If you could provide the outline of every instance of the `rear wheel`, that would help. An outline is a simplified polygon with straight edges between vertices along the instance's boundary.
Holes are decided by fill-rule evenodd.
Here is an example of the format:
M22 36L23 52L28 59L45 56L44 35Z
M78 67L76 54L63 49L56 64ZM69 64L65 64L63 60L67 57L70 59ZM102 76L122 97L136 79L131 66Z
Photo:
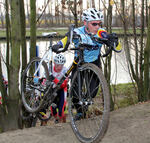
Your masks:
M96 66L90 63L86 64L85 64L80 68L81 88L80 96L79 94L78 88L79 83L77 73L77 71L74 75L71 84L69 96L69 112L71 123L72 128L75 134L80 141L84 143L96 143L100 141L102 139L106 132L108 127L109 121L110 101L109 96L109 92L106 81L103 75L101 70ZM78 97L81 96L81 98Z
M36 68L41 60L41 59L37 57L33 59L32 59L27 66L24 71L22 75L21 88L22 100L23 104L27 111L31 113L38 112L42 107L44 103L44 97L46 96L45 91L47 87L47 83L46 82L48 81L49 77L47 65L44 61L42 63L39 70L38 71L36 77L34 74L36 70Z

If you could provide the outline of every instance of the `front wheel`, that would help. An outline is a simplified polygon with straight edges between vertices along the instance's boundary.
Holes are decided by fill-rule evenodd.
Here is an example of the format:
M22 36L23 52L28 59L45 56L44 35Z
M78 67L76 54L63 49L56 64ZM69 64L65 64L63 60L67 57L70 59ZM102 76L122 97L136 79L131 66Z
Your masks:
M106 132L108 127L109 122L109 118L110 104L109 92L106 81L103 75L101 70L96 66L90 63L89 63L82 65L79 69L80 74L77 73L77 70L73 76L70 89L69 98L69 112L71 123L72 129L76 136L80 141L80 142L87 143L96 143L100 141L102 139ZM79 86L77 85L81 85L80 90L79 92ZM80 82L78 77L78 76L80 76Z
M22 75L21 88L22 101L25 108L28 112L33 113L40 111L44 103L44 98L46 95L45 91L46 89L46 81L48 81L49 77L48 71L47 64L43 61L36 75L34 75L35 72L38 65L41 60L40 58L36 57L31 60L25 69Z

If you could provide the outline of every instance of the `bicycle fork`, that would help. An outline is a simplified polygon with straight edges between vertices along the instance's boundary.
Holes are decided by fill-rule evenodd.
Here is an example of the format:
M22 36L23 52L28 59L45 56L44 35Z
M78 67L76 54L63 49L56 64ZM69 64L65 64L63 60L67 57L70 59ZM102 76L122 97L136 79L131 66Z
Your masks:
M79 100L79 104L82 104L81 98L82 100L81 95L81 75L80 70L81 69L77 68L77 76L78 86L78 90Z

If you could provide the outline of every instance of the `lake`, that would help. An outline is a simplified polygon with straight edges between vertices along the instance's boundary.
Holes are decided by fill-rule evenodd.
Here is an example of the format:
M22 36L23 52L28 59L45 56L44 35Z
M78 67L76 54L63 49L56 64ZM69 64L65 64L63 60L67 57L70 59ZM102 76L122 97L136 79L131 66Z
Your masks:
M123 49L121 53L117 53L113 52L111 63L111 84L126 83L131 82L131 79L129 74L127 65L126 60L124 49ZM49 41L37 41L37 45L39 48L39 56L42 57L42 56L46 50L49 44ZM66 58L66 62L65 66L68 67L69 67L69 66L72 62L74 58L74 54L73 51L68 51L64 53L64 54ZM6 55L5 57L6 53L6 43L4 42L0 42L1 52L3 56L4 61L6 57ZM6 67L4 63L2 59L2 63L3 73L4 76L7 80ZM27 46L28 50L27 55L29 55L29 42L27 42ZM104 58L103 58L104 60L106 59ZM28 60L29 62L29 57Z

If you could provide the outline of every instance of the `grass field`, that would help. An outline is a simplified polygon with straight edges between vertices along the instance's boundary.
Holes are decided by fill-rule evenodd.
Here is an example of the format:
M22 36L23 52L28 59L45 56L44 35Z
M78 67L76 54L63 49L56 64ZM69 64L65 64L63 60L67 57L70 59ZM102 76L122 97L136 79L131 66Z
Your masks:
M116 109L124 107L131 105L136 104L138 101L136 93L136 90L133 84L131 83L125 83L127 84L122 84L112 85L111 88L111 92L113 96L113 99L115 103L115 109Z
M64 28L41 28L37 29L37 34L36 32L37 36L42 36L42 33L45 32L56 32L60 35L66 35L64 34L68 32L68 28L66 27ZM122 28L114 28L113 27L112 32L114 32L118 34L123 34L124 33ZM0 29L0 37L6 37L6 30L4 29ZM30 36L30 29L27 29L26 32L26 36ZM129 29L127 33L129 34L133 34L133 29ZM137 34L140 34L141 33L140 29L137 29Z

